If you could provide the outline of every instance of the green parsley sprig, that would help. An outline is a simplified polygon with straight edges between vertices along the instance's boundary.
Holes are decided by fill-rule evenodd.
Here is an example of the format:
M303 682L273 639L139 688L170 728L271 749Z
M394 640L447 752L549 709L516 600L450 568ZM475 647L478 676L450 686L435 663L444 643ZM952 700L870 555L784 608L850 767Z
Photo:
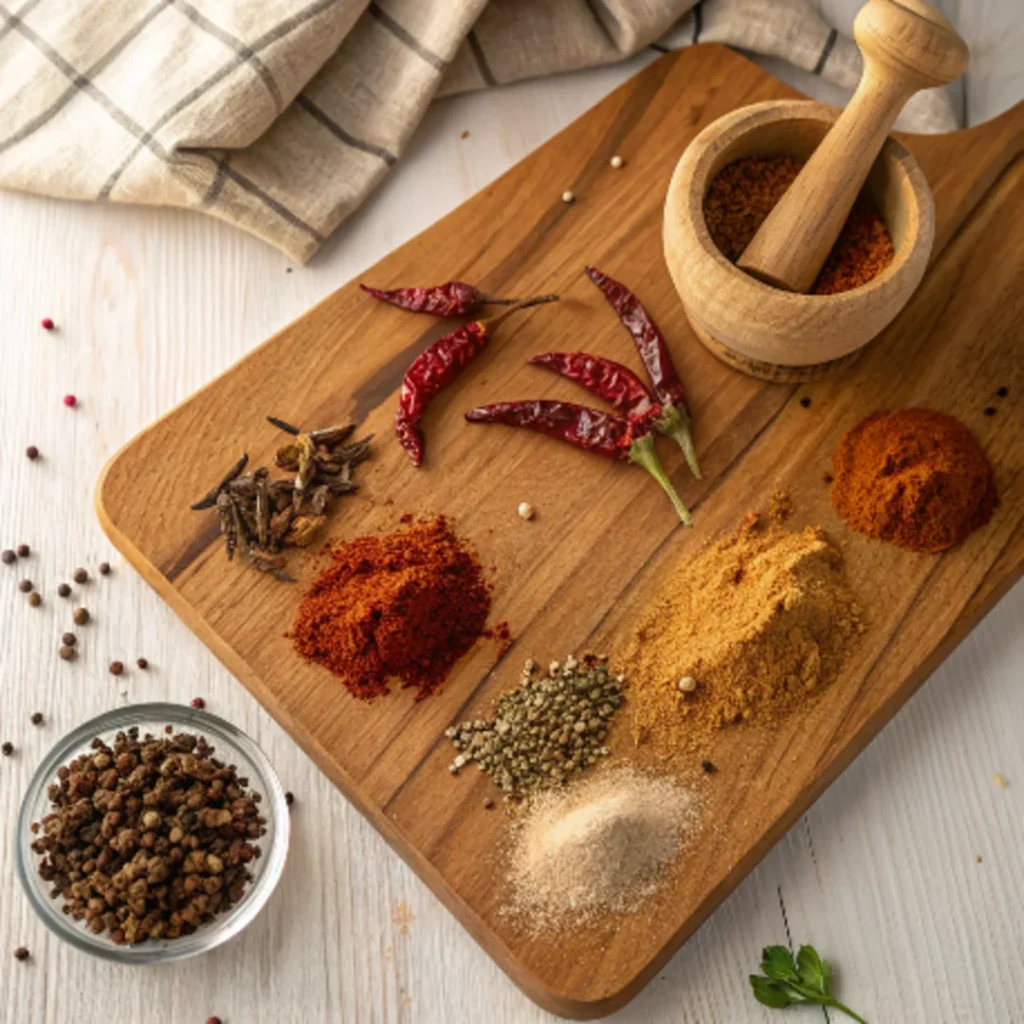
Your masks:
M763 975L750 975L750 981L754 995L759 1002L771 1008L784 1008L793 1004L808 1003L821 1005L838 1010L861 1024L868 1024L865 1020L834 998L831 965L822 959L813 947L805 945L799 948L795 962L789 949L784 946L771 946L763 948L761 967Z

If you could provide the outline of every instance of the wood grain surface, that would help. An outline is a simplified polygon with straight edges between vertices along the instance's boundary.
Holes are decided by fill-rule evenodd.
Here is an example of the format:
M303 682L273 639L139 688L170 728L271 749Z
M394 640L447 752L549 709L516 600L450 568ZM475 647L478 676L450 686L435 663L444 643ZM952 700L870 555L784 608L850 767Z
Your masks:
M98 490L100 516L115 542L186 621L341 787L529 995L557 1012L580 1017L608 1012L628 1000L850 760L1018 574L1024 550L1020 499L1024 413L1012 396L995 418L980 413L1000 383L1017 395L1024 383L1012 339L1020 329L1020 260L990 239L997 224L1010 240L1023 224L1012 194L1021 184L1020 167L1012 168L944 254L907 310L854 368L812 389L812 412L799 406L797 389L756 383L720 367L688 337L659 253L660 202L675 157L696 130L733 106L787 93L756 68L720 49L701 48L652 66L490 188L366 273L383 286L436 275L470 278L493 290L528 293L555 288L565 296L560 306L532 312L498 338L465 381L442 396L428 418L428 463L415 474L388 435L396 389L409 358L441 330L414 317L372 305L348 285L138 437L111 462ZM554 942L523 940L497 912L501 896L490 855L506 824L481 808L488 784L472 772L451 780L442 728L465 714L478 715L515 677L520 659L616 645L651 582L698 545L730 528L776 485L789 486L803 521L826 522L847 550L849 571L873 622L869 639L845 676L809 712L775 734L742 729L723 736L710 755L724 768L706 794L706 816L715 825L689 852L670 893L649 913ZM355 418L382 438L359 495L335 518L336 537L395 526L401 511L450 513L496 571L495 618L508 618L518 639L508 662L496 668L485 644L461 662L441 697L417 705L403 692L370 706L356 703L323 671L297 661L284 635L298 592L226 563L213 526L185 508L243 448L260 465L278 440L261 418L268 412L309 425ZM624 335L578 271L587 260L635 283L671 339L692 393L706 481L690 482L674 461L670 469L698 516L698 529L685 533L645 476L527 436L465 427L460 412L484 400L570 393L522 366L526 355L552 347L552 339L586 338L588 349L623 357ZM995 520L961 549L939 559L915 557L851 537L830 520L821 473L842 430L876 407L928 403L958 414L977 431L996 465L1004 500ZM968 177L984 174L952 136L947 154ZM549 186L556 172L579 196L571 207ZM521 499L539 508L537 522L524 525L513 512ZM607 168L613 152L626 156L629 175ZM614 752L628 754L624 729ZM294 564L308 571L312 555Z

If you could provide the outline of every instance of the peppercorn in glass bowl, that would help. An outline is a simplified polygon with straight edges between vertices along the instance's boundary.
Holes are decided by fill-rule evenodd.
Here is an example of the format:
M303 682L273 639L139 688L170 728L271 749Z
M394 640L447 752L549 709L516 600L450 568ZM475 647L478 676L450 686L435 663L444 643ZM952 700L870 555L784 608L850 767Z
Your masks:
M289 810L283 789L269 761L256 744L233 725L209 713L170 703L150 703L118 708L86 722L59 741L36 770L21 806L16 843L16 860L19 877L32 906L49 929L80 950L108 960L130 964L162 963L183 959L211 950L237 935L256 917L273 891L283 871L289 839ZM52 884L40 876L39 867L44 855L31 848L43 833L34 834L30 827L54 811L48 792L50 786L58 781L58 770L83 754L92 753L92 741L97 738L113 747L116 735L137 727L140 739L148 733L158 739L167 736L166 727L171 725L173 734L189 734L204 738L212 749L210 757L237 768L237 777L249 780L244 792L261 794L258 810L266 832L250 841L261 853L243 864L253 876L245 885L239 899L224 910L199 924L195 931L176 938L149 938L136 944L116 944L105 931L95 935L84 922L63 911L64 897L50 898Z

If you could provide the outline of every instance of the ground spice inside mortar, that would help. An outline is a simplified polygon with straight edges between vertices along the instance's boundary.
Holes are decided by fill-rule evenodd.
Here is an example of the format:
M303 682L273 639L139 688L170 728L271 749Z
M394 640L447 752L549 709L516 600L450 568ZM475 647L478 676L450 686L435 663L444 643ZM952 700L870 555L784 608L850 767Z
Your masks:
M512 890L503 912L520 920L528 931L535 933L580 925L606 914L635 912L662 888L669 876L670 865L698 824L697 802L692 792L670 779L649 775L628 766L603 771L566 789L547 791L533 798L523 818L515 826L509 851L509 882Z
M661 755L697 749L714 729L749 720L765 725L773 725L835 679L863 627L856 601L844 578L841 554L817 527L791 531L772 520L751 513L736 534L714 544L679 566L642 612L629 648L621 659L631 683L629 694L636 743L652 743Z
M418 689L417 699L437 692L453 665L485 631L492 598L477 557L456 536L444 516L411 525L394 533L360 538L339 544L330 550L331 563L303 597L290 633L296 652L334 672L354 695L367 700L387 692L390 681Z
M878 413L860 422L845 435L834 454L834 479L830 493L834 509L851 527L868 536L917 552L937 553L961 543L973 531L989 521L998 502L991 465L972 433L953 416L933 410L914 408Z
M712 180L703 205L705 222L716 247L732 262L736 262L760 226L802 169L803 162L788 156L743 158L727 165ZM894 247L884 221L872 199L865 193L861 193L811 290L811 294L834 294L864 285L889 265L894 257Z

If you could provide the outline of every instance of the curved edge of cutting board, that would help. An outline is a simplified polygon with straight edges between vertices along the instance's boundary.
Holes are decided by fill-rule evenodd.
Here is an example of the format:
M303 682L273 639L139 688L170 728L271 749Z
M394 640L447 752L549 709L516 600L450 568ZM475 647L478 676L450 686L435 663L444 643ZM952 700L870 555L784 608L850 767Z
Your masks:
M951 239L1009 166L1024 152L1024 100L997 116L978 125L951 133L930 135L903 133L896 133L896 137L908 147L921 167L933 192L941 195L941 207L937 202L935 239L933 247L932 261L944 250ZM951 173L956 164L948 158L949 143L954 140L957 146L984 153L979 162L985 172L972 179L960 178Z
M262 684L261 680L204 621L167 578L117 526L108 513L103 500L104 487L111 472L130 447L162 421L162 417L137 435L110 458L98 477L94 495L94 504L101 527L114 545L142 577L211 651L230 673L236 677L256 699L263 709L283 727L319 769L325 773L348 801L383 837L389 846L430 889L522 991L537 1004L565 1016L587 1019L605 1015L632 998L633 992L605 1008L591 1009L591 1005L577 1001L563 1004L554 994L536 984L532 975L521 967L511 952L499 942L475 912L446 882L432 864L404 839L383 810L364 800L353 781L308 732Z
M284 707L231 647L201 618L171 580L137 547L133 539L119 529L117 507L125 509L126 494L124 488L116 501L108 500L107 490L121 467L128 469L128 454L169 417L291 328L286 327L125 444L106 464L96 485L95 504L102 529L129 562L294 739L417 874L527 996L546 1009L567 1018L589 1019L609 1014L629 1002L665 964L692 933L844 769L978 621L1020 576L1024 551L1024 530L1011 540L1011 571L996 585L979 589L956 626L932 655L868 721L838 759L808 787L766 835L744 855L729 874L706 897L697 910L630 979L621 984L610 984L590 999L537 977L448 882L427 856L409 842L384 810L366 799L340 765ZM913 151L922 145L932 158L921 159L928 174L933 166L941 176L943 164L939 142L950 143L954 137L984 148L999 169L960 196L939 249L961 226L1020 149L1024 104L975 129L939 138L913 136L906 139ZM659 63L680 60L700 47L664 57ZM332 306L333 295L326 297L315 309ZM747 60L730 53L729 59L746 66ZM130 472L120 482L132 482ZM299 320L312 316L309 310Z
M350 804L379 832L392 850L402 859L523 993L537 1005L563 1018L590 1020L606 1016L630 1002L678 948L678 943L664 950L649 974L637 977L619 991L598 1001L585 1001L561 995L544 986L495 935L472 907L450 886L433 864L399 833L384 810L364 800L357 787L327 751L323 751L298 720L288 714L275 697L206 623L153 563L147 559L111 519L103 503L103 489L109 474L128 447L161 421L157 420L110 458L98 478L93 501L101 527L117 549L227 669L254 696L263 709L282 726L318 768L326 774Z

